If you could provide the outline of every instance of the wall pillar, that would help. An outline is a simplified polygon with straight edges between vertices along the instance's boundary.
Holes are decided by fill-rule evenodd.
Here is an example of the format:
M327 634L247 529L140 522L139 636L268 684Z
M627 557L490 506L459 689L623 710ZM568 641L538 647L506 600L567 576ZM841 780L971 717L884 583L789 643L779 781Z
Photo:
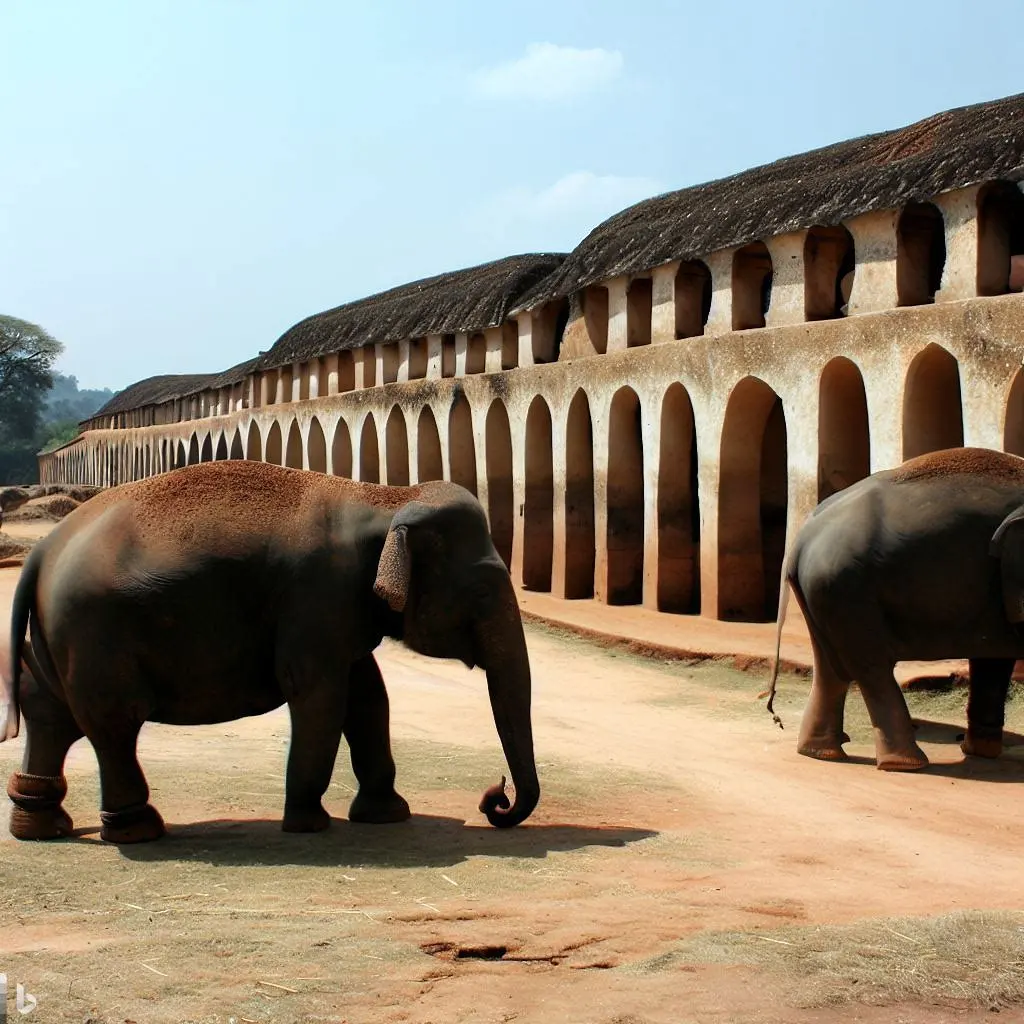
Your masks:
M709 313L705 328L704 335L721 335L732 331L732 279L735 248L728 248L711 253L705 260L712 277L712 299Z
M396 380L399 382L408 382L410 379L410 341L407 339L398 342L398 363Z
M312 400L320 397L320 370L321 362L319 358L312 359L307 363L308 381L308 398Z
M455 374L456 377L464 377L466 374L466 368L468 349L468 333L459 333L455 335L455 361L456 359Z
M766 327L803 323L806 321L806 271L804 255L807 231L795 231L765 240L772 260L772 284L770 305L765 318Z
M501 372L502 366L503 332L501 327L489 328L484 332L486 349L485 364L485 373L494 373Z
M428 335L427 340L427 358L426 379L441 379L443 375L443 337L439 335Z
M608 294L608 318L607 353L623 351L628 347L627 318L627 308L628 278L622 276L606 282Z
M676 261L656 268L652 271L652 305L651 344L658 344L675 340L676 311L675 306L675 283L680 262Z
M290 400L292 403L301 401L301 394L303 365L298 362L293 362L291 370L291 379Z
M844 222L854 239L856 266L852 290L848 306L848 316L891 309L898 307L897 272L897 226L900 210L896 209L867 213Z
M326 367L327 379L327 395L332 396L339 393L339 369L340 353L333 353L324 357Z
M961 300L976 297L979 293L979 235L978 196L982 186L976 185L938 195L933 201L943 215L946 255L940 288L935 295L935 303Z
M532 312L520 312L514 320L517 326L518 344L518 366L525 367L534 365L533 348L533 335L535 327L535 320Z

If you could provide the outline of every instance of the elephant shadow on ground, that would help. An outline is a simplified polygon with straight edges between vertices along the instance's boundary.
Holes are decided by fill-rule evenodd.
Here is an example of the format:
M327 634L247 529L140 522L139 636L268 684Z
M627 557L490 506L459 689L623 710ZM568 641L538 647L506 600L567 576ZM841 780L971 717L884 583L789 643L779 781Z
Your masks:
M929 774L959 779L989 782L1024 783L1024 734L1004 730L1003 738L1004 748L1001 756L994 759L971 756L961 756L958 760L944 763L931 762L925 771ZM960 755L959 745L965 734L965 725L924 719L915 717L913 721L917 738L921 742L953 746Z
M334 866L414 868L425 867L453 867L476 855L540 859L554 852L573 851L588 847L620 848L659 835L652 829L610 826L581 826L566 824L526 824L507 830L468 825L463 820L451 817L415 814L409 821L390 825L354 824L344 819L332 819L331 828L321 833L302 835L282 833L279 821L222 819L184 824L168 823L168 834L158 842L120 847L121 854L132 861L189 860L220 866ZM81 837L94 830L81 830L77 834Z

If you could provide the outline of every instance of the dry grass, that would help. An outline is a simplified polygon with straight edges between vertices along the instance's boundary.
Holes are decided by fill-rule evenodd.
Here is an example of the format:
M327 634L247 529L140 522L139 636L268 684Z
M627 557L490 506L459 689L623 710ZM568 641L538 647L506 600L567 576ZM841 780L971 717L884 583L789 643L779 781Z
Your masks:
M1024 913L964 911L933 918L899 918L861 922L856 925L774 929L770 934L758 932L707 933L688 940L672 952L635 965L634 970L651 971L698 964L747 965L790 976L795 986L791 997L796 1005L807 1007L835 1006L855 1002L877 1005L945 1002L984 1008L1001 1007L1024 1002Z

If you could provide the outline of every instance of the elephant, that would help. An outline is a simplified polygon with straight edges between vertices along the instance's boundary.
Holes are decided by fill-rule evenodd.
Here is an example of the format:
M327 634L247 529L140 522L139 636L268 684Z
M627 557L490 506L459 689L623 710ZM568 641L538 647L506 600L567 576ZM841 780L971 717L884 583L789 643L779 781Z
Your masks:
M322 803L344 734L359 787L347 814L351 821L381 823L408 819L409 805L395 790L387 694L373 652L386 635L423 654L484 668L494 719L515 789L514 804L504 792L504 780L484 793L479 809L495 827L517 826L531 814L540 797L532 737L530 665L520 613L508 570L495 549L481 505L466 489L443 480L410 487L388 487L250 461L225 461L195 465L104 491L70 514L32 550L22 570L13 601L9 680L0 696L0 740L16 736L23 713L27 734L21 770L10 777L11 832L19 840L68 836L73 824L61 805L67 790L63 767L68 748L84 734L94 747L100 771L102 839L116 844L157 840L166 830L136 756L137 734L146 720L181 725L217 723L264 713L287 703L291 724L282 827L287 832L320 832L331 820ZM35 658L28 676L19 671L26 650Z
M782 626L790 590L795 595L809 630L813 655L813 683L799 734L798 753L824 760L845 760L844 706L850 682L857 681L874 728L877 768L892 771L921 769L929 761L917 743L909 710L892 671L899 660L968 659L970 670L966 733L961 747L966 754L994 758L1001 753L1006 698L1016 660L1024 654L1024 458L984 448L958 448L929 453L863 479L820 503L798 532L784 563L768 708L771 712L778 676Z

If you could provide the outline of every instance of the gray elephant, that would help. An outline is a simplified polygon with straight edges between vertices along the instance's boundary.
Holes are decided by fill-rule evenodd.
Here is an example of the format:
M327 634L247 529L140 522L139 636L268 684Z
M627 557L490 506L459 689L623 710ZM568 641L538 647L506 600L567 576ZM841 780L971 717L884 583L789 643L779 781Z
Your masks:
M102 838L117 844L157 839L165 830L136 757L137 734L145 720L184 725L223 722L289 705L292 733L287 768L283 829L295 832L319 831L331 821L321 802L344 734L359 789L349 809L350 821L391 822L409 817L408 803L394 790L395 767L390 748L388 697L372 651L389 635L416 651L485 668L493 714L516 791L513 805L499 785L485 792L480 808L494 826L509 827L526 820L540 798L532 739L530 666L518 607L508 572L491 541L482 507L468 491L446 482L389 488L244 460L197 465L106 491L74 511L32 551L23 569L14 600L6 716L0 707L0 740L17 735L20 705L28 728L22 770L11 777L12 833L21 839L67 836L73 825L61 806L67 788L62 771L68 747L84 734L95 748L100 771ZM32 673L20 676L27 627L31 633Z
M813 653L813 681L798 740L799 753L826 760L845 760L844 706L850 682L857 681L874 727L877 767L886 770L914 770L927 765L927 757L917 744L906 702L892 672L897 661L969 658L968 728L962 746L965 753L994 758L1001 753L1005 700L1015 662L1024 652L1024 459L989 449L961 448L931 453L862 480L820 504L796 536L784 568L775 660L769 691L774 698L782 629L789 589L795 594L809 629Z

